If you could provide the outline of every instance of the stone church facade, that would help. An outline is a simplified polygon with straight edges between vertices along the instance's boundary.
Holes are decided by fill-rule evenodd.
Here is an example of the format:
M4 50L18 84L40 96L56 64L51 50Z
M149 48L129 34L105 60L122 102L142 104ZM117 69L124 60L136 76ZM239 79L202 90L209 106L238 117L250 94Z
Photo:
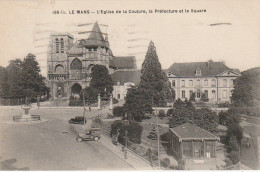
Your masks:
M106 66L111 74L117 71L136 71L136 64L135 57L131 56L115 57L112 52L110 48L107 35L104 37L97 22L96 22L93 27L88 38L75 42L74 37L68 33L50 34L50 49L48 55L47 62L48 74L47 81L50 88L50 92L52 99L69 99L70 96L78 94L84 88L90 84L91 78L91 68L97 64Z

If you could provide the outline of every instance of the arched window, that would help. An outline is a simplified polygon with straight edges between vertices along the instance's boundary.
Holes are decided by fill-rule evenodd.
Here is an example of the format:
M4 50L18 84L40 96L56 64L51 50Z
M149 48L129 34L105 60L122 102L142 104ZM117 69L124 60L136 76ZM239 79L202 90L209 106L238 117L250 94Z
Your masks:
M61 43L60 41L61 49L61 51L60 49L61 53L64 53L64 41L62 37L61 39Z
M55 73L59 74L63 74L64 72L64 67L61 65L57 65L55 68Z
M196 85L199 86L201 85L200 80L198 78Z
M206 80L208 79L204 80L204 86L208 86L208 80Z
M58 38L55 39L56 49L56 53L59 53L59 42Z
M82 62L77 58L76 58L71 62L70 69L73 70L81 70L82 68Z

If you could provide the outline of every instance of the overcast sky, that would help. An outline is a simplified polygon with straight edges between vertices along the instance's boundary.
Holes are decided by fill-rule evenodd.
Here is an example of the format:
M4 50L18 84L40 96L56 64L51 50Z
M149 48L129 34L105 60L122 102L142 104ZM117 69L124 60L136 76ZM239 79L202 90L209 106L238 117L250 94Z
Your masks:
M77 32L84 31L90 31L93 25L88 25L79 27L78 24L98 22L100 24L108 25L108 27L100 26L103 33L107 33L112 51L115 56L120 56L135 55L137 60L137 65L140 69L149 43L152 39L156 47L158 56L163 68L166 69L175 62L189 62L206 61L210 59L214 61L225 61L226 65L231 68L237 68L243 71L247 69L260 66L260 1L256 0L232 0L226 1L222 0L200 1L177 0L173 1L133 1L126 3L127 1L63 1L48 0L36 2L32 1L0 1L0 31L1 35L0 58L0 66L7 66L9 60L25 57L30 52L35 53L40 64L43 76L46 76L46 63L50 32L68 32L74 35L75 39L87 38L88 34L77 34ZM206 9L205 13L194 13L160 14L156 13L150 14L64 14L51 14L55 10L64 10L68 13L71 10L90 10L94 12L98 10L138 10L144 10L166 9L177 10ZM216 23L225 23L218 25L213 25Z

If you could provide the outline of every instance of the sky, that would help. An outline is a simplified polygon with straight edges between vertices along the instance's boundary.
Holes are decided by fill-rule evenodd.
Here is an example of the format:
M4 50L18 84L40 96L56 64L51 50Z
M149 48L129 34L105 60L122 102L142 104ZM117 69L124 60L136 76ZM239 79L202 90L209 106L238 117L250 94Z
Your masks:
M40 65L42 74L46 77L47 61L47 55L49 44L50 33L62 33L67 32L73 35L75 41L88 37L88 34L78 34L78 32L86 31L90 31L94 22L98 21L100 25L102 32L108 34L111 50L115 56L125 56L132 55L136 56L137 67L140 69L143 61L150 41L152 40L156 47L157 53L163 69L167 69L174 63L209 61L207 60L222 61L230 68L237 68L243 71L251 68L260 66L260 0L248 0L213 0L209 1L203 0L197 0L191 1L185 0L143 1L145 0L123 1L116 0L108 1L89 0L85 1L60 1L54 0L32 1L27 1L0 1L0 31L1 35L0 58L0 66L7 66L9 61L18 58L22 59L29 53L34 53ZM177 10L177 13L147 13L130 14L128 10L150 10L155 11L156 9L173 10ZM125 10L129 13L113 14L97 14L97 10L108 10L112 11L121 10ZM68 14L73 10L89 10L96 13L84 14ZM64 10L67 14L52 14L56 10ZM198 10L206 10L206 12L196 13L192 13L191 9ZM88 24L83 26L77 26L80 24ZM186 14L185 9L190 11Z

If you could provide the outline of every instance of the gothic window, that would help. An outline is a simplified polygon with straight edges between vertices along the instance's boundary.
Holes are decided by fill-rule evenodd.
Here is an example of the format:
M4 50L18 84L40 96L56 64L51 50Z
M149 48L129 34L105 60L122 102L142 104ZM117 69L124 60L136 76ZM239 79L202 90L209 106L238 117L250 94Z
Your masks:
M56 53L59 53L59 42L58 38L55 39L56 49Z
M82 62L77 58L76 58L71 62L70 69L73 70L81 70L82 68Z
M64 69L62 65L57 65L55 68L55 73L59 74L63 74L64 73Z
M64 41L62 37L61 39L61 43L60 41L61 49L61 51L60 49L61 53L64 53Z

